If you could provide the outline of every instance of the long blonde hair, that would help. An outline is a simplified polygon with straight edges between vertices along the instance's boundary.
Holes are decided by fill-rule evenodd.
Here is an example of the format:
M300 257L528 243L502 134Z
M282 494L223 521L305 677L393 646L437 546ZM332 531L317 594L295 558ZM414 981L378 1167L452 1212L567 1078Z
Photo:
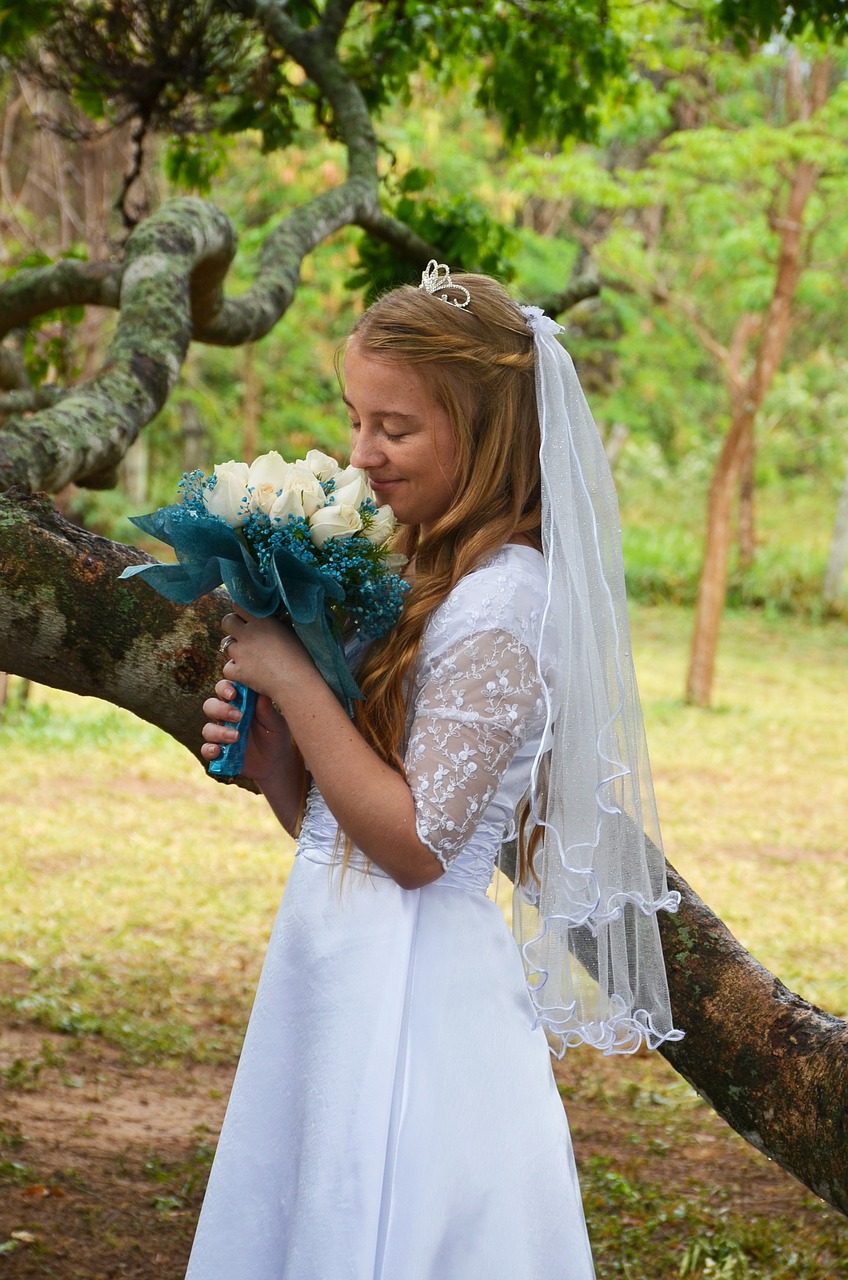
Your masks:
M399 622L383 640L372 645L356 675L365 700L356 704L355 721L363 736L381 758L403 773L402 751L407 709L405 692L428 619L462 577L511 538L521 534L541 547L541 486L533 340L520 309L499 284L486 276L465 274L453 276L471 295L468 310L454 307L420 289L405 285L383 296L358 320L348 341L369 356L414 367L449 418L457 439L459 471L455 500L425 537L417 525L401 529L396 548L415 560L415 579Z

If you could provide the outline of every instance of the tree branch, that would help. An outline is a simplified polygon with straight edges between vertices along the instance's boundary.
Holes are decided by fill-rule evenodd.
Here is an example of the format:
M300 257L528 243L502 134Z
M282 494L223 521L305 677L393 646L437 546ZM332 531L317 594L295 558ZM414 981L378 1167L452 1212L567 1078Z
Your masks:
M328 0L319 27L325 39L333 45L337 44L351 12L358 0Z
M118 325L103 368L92 380L75 388L55 406L26 418L10 418L0 429L0 491L13 485L57 490L73 480L95 487L111 482L115 467L142 427L159 411L173 388L192 334L192 307L207 305L220 291L220 280L235 251L235 238L228 220L213 206L195 199L182 199L165 206L138 228L128 243Z
M374 206L356 219L357 225L373 237L386 243L409 260L410 264L423 270L431 259L439 259L443 252L436 246L422 239L406 224L390 216L378 206Z
M342 0L330 7L332 11L315 27L305 31L288 16L284 0L233 0L233 8L245 16L257 20L269 38L297 62L320 91L330 108L336 133L348 150L349 178L364 178L372 188L374 204L377 198L377 142L367 104L358 86L345 70L337 54L336 45L344 23L339 19L348 5Z
M13 490L0 498L0 667L27 678L86 696L104 697L165 730L200 760L201 696L219 679L218 621L232 604L221 590L186 608L172 604L138 580L120 581L119 574L127 565L154 561L138 549L109 542L61 518L46 497Z
M48 384L37 388L32 387L15 389L0 395L0 417L5 417L25 412L31 412L51 407L71 394L71 390Z
M676 1023L687 1033L683 1040L661 1046L662 1055L737 1132L843 1214L848 1214L848 1023L813 1006L791 992L749 954L671 866L668 884L682 893L681 907L677 914L660 913L660 926Z
M546 296L540 299L537 304L545 313L554 318L566 312L585 299L600 295L601 285L600 279L596 273L590 272L571 279L566 287L560 291Z
M375 198L372 186L360 179L350 179L338 187L320 194L294 210L268 236L261 251L255 283L237 298L223 300L217 308L211 307L197 315L193 336L196 340L214 345L234 346L258 339L269 332L289 307L297 289L302 261L316 246L343 227L357 223L362 210L369 208Z
M124 268L122 264L84 262L74 259L65 259L47 266L22 270L0 285L0 338L46 312L59 308L77 305L91 305L115 308L119 303L121 280Z
M0 346L0 388L11 391L26 390L30 388L30 382L24 364L21 352L9 346Z

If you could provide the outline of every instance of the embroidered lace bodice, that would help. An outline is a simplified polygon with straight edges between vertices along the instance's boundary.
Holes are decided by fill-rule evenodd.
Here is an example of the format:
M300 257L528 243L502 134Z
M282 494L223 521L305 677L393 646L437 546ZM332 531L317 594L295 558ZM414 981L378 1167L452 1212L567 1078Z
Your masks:
M417 833L447 872L437 883L485 891L491 878L495 858L528 783L545 722L545 696L539 673L539 646L546 592L544 557L531 548L509 543L459 583L428 621L413 676L406 736L405 767L415 804ZM336 824L315 786L309 794L299 849L324 861L336 846Z

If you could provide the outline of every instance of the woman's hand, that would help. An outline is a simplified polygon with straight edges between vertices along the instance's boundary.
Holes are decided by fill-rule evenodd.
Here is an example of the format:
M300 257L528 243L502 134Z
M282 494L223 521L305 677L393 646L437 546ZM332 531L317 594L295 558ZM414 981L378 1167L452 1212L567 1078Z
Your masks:
M269 697L259 696L250 730L242 773L260 784L278 775L289 763L292 748L291 739L285 720L274 708ZM223 679L215 685L215 695L204 701L202 709L208 720L201 731L205 742L200 751L204 760L211 761L220 755L222 745L236 741L239 735L238 723L242 714L231 704L237 693L230 681Z
M283 701L287 686L304 678L315 678L317 673L307 652L290 627L276 618L256 618L237 609L222 618L221 631L231 639L226 648L223 675L279 702Z

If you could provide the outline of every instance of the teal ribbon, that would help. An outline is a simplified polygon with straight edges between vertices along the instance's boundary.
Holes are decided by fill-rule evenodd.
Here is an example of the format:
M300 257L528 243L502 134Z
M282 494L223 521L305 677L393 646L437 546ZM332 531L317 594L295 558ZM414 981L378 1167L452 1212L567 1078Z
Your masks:
M340 581L282 548L274 548L267 565L260 568L238 532L217 518L204 516L181 505L173 505L130 520L139 529L172 547L179 563L140 565L126 567L119 577L126 580L138 576L161 595L179 604L188 604L223 585L234 603L255 617L286 616L324 679L350 716L353 712L353 702L363 696L350 671L344 653L343 640L327 608L328 601L343 602L346 595ZM247 735L242 732L238 746Z

